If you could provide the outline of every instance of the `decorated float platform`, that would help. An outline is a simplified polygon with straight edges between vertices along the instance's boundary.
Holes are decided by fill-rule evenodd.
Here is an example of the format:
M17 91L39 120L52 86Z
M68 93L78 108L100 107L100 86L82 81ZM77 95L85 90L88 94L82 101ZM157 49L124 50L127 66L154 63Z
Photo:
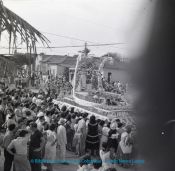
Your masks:
M135 130L136 125L135 122L134 112L132 106L132 105L125 103L121 103L117 105L108 105L102 102L104 101L102 99L101 103L97 102L91 101L91 99L88 95L89 92L77 92L75 96L70 95L63 98L61 97L52 101L56 104L58 104L61 106L65 105L66 106L69 108L74 107L75 111L80 112L85 112L89 113L89 118L91 115L95 115L97 119L108 120L112 120L115 118L120 119L122 123L123 123L126 125L132 125ZM88 97L90 100L87 100Z
M68 108L70 107L74 107L75 111L85 112L89 113L89 116L93 114L98 118L105 120L106 119L111 120L117 118L121 120L126 125L131 125L135 128L135 123L134 112L132 108L132 97L128 91L122 85L118 86L118 82L116 80L116 84L112 83L113 80L108 79L107 82L104 76L104 67L107 62L110 65L118 65L123 64L121 62L117 63L115 57L111 57L109 54L101 57L95 57L88 55L89 51L85 44L85 48L77 58L74 75L72 82L72 87L73 87L71 95L64 95L53 101L61 106L65 104ZM110 86L112 88L112 92L111 90Z

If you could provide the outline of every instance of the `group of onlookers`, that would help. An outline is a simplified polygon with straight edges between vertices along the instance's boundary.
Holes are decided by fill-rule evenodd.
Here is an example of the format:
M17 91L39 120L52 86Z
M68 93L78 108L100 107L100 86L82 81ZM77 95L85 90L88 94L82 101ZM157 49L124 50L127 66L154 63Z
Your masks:
M53 170L53 165L52 161L59 159L61 164L69 164L66 160L66 151L68 150L74 153L81 158L78 170L86 170L101 169L105 170L111 168L115 169L116 163L105 162L108 160L125 159L130 159L133 149L133 144L132 127L124 124L120 119L106 120L102 120L98 119L93 115L90 116L88 113L83 113L73 108L67 108L64 104L63 106L52 103L52 97L49 91L45 92L41 90L37 93L31 91L26 89L17 88L12 90L5 88L0 95L0 126L1 132L5 134L1 145L4 149L4 171L10 171L12 167L17 171L41 171L42 168L51 171ZM92 158L99 158L102 164L96 163L90 164L82 162L86 156ZM44 159L50 162L40 163L41 162L35 163L36 159ZM129 166L129 164L123 164L123 166Z
M103 88L106 90L104 91L111 92L119 94L123 94L126 93L128 86L127 88L128 84L125 84L119 81L110 81L110 82L106 80L103 80L102 84L103 82Z

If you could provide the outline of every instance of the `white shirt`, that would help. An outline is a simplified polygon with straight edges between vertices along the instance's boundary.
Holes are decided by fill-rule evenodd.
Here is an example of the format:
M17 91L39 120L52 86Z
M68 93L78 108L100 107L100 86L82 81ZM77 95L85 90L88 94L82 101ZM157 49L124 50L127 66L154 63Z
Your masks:
M48 116L44 116L45 120L49 125L50 123L50 118Z
M37 128L38 130L42 132L44 128L43 123L38 119L36 120Z
M36 104L37 106L41 106L41 105L43 102L44 101L40 99L36 99Z
M119 144L121 148L123 153L126 154L128 154L132 152L132 145L128 145L126 144L127 138L131 135L126 132L123 132L121 135L121 140Z
M34 96L32 99L32 103L36 103L36 99L38 99Z
M104 150L100 150L100 157L102 161L102 165L104 169L106 169L110 167L111 166L110 159L111 161L110 156L110 152L109 151L107 152L102 151Z
M10 149L15 148L16 152L16 154L27 155L27 147L28 137L22 138L24 137L19 137L15 139L11 141L11 142L8 147L8 149Z
M65 128L63 125L60 125L57 129L57 136L58 144L61 145L66 145L67 143L66 129Z
M81 119L78 123L78 131L80 131L84 136L86 133L86 123L84 119Z

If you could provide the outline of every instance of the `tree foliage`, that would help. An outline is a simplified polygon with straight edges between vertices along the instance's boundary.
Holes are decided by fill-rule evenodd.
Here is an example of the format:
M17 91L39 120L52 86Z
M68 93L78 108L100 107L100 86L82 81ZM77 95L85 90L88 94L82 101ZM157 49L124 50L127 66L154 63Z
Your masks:
M3 5L3 2L0 0L0 39L2 34L6 30L9 35L9 53L12 46L14 48L16 47L17 39L18 38L20 39L21 43L25 43L27 47L27 50L28 52L30 45L35 53L36 51L36 41L37 43L39 39L43 44L48 46L48 44L49 40L41 33L27 22Z

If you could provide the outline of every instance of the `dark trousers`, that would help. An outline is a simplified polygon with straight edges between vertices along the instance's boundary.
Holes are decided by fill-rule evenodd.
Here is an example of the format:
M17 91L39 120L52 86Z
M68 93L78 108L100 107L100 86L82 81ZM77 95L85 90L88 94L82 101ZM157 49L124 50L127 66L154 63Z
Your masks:
M29 150L29 159L31 167L31 170L34 171L41 171L41 163L39 162L36 161L38 160L38 161L42 159L42 155L40 150L40 152L36 152L32 150Z
M4 149L4 155L5 159L4 164L4 171L10 171L11 169L14 157L14 156L10 154L7 150Z

